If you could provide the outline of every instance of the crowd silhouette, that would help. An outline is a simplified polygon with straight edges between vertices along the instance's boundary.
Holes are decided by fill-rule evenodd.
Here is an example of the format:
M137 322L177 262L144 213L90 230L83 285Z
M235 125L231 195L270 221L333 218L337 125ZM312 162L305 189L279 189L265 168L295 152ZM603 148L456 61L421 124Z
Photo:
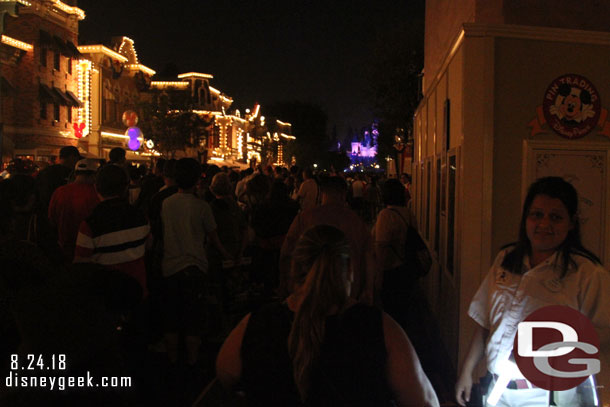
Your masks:
M192 158L157 160L152 166L127 162L122 148L112 150L109 162L81 157L76 147L64 147L56 164L40 169L27 162L15 159L0 181L0 301L0 359L6 372L11 354L66 355L66 372L27 372L23 374L77 375L87 371L98 375L132 377L132 387L120 389L73 389L61 393L5 386L0 389L0 399L13 406L48 405L189 405L215 376L214 361L224 339L244 316L302 297L309 265L295 275L295 263L310 264L295 257L303 243L302 237L314 230L318 239L343 247L349 259L349 289L319 309L321 320L348 313L356 326L362 313L379 329L379 355L393 352L409 360L409 380L421 386L419 391L405 393L395 377L381 383L376 397L402 405L409 396L432 406L439 403L414 351L419 352L425 371L431 369L424 353L430 353L430 341L425 339L423 301L417 294L417 280L404 278L409 294L399 305L384 286L383 271L401 266L399 258L387 260L385 250L403 245L405 226L388 220L384 206L395 207L412 223L408 207L409 185L381 174L317 173L309 169L262 166L243 170L201 164ZM304 346L318 356L320 348L307 348L292 330L290 343L291 363L304 368L292 384L295 404L320 405L307 395L307 383L321 385L311 377L314 359L304 361L297 350ZM300 305L290 308L296 321L303 316ZM314 368L341 376L342 371ZM375 369L388 369L385 359ZM385 302L388 314L379 314ZM249 396L251 405L262 403ZM358 382L366 384L366 374Z

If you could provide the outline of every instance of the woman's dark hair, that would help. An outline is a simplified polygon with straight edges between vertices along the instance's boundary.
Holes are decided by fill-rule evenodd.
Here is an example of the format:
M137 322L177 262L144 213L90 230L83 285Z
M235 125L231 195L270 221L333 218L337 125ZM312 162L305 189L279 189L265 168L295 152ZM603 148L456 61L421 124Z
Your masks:
M403 184L396 178L389 179L383 184L382 193L383 200L386 205L405 206L406 202L405 189Z
M281 180L276 180L272 183L269 195L269 201L277 201L281 202L289 199L289 190L287 185Z
M269 193L270 187L269 180L266 176L261 174L257 174L249 180L246 184L246 192L252 202L260 203L266 199Z
M165 163L163 167L163 176L170 179L174 180L176 175L176 168L177 160L175 159L170 159L165 162Z
M201 166L198 161L192 158L183 158L178 160L175 167L175 177L176 183L180 189L186 190L194 187L197 183L201 175Z
M116 148L111 149L109 153L109 158L110 162L114 163L118 163L123 161L126 157L126 150L122 148L118 147L114 147Z
M504 247L514 246L513 250L506 254L501 265L504 269L516 274L523 274L523 260L526 255L531 255L531 244L527 236L526 221L532 204L537 195L544 195L561 201L567 210L573 226L569 231L565 240L557 249L560 253L562 268L561 278L565 277L570 266L575 264L570 254L577 254L585 257L596 263L600 263L599 258L590 251L583 247L581 240L580 227L578 216L578 194L575 188L561 177L543 177L531 184L524 202L520 224L518 241Z
M110 164L101 168L96 177L96 182L95 184L97 192L105 198L116 196L122 197L125 193L129 183L128 179L128 175L125 169L115 164Z

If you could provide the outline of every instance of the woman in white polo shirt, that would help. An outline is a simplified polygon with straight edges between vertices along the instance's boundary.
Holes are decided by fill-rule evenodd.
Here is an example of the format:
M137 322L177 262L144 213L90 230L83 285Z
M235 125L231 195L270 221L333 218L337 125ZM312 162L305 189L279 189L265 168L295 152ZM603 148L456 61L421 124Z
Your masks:
M579 311L590 319L596 328L607 328L610 324L610 298L601 294L610 290L610 274L603 269L598 258L582 246L578 214L578 194L572 185L559 177L546 177L535 181L530 187L524 203L519 233L519 241L502 249L473 299L468 313L478 324L461 372L456 385L456 399L463 407L470 398L473 372L478 362L485 356L488 371L496 378L506 370L505 364L510 359L518 324L534 311L548 305L563 305ZM549 392L536 388L524 388L509 385L507 389L503 389L501 397L496 405L507 407L548 406ZM489 392L496 381L492 380Z

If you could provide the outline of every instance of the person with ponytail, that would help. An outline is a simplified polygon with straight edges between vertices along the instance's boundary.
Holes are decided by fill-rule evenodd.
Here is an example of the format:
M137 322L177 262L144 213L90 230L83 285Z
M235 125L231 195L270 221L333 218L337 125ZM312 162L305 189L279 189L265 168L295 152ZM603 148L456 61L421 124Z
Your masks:
M439 406L438 400L405 333L391 317L374 307L355 302L350 296L353 274L351 270L349 245L343 232L333 226L317 225L304 232L292 253L291 278L297 288L284 302L270 304L246 316L231 333L221 348L216 363L218 380L228 389L243 391L249 406Z

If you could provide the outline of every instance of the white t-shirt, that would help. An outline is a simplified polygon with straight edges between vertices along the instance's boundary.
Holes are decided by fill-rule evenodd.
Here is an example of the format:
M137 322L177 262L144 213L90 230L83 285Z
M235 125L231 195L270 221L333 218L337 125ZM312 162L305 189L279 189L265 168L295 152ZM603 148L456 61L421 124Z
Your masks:
M352 189L352 197L355 198L362 198L363 196L365 183L363 181L359 180L355 180L351 185Z
M298 196L301 201L301 209L304 211L316 207L318 195L318 185L314 179L306 179L301 184L298 192Z
M411 223L409 210L405 207L393 206L384 209L379 213L375 224L373 228L373 236L376 247L378 261L382 270L388 270L404 264L404 251L407 235L408 227Z
M211 209L208 203L189 193L176 193L163 201L161 214L162 218L164 238L164 254L162 264L163 276L168 277L189 266L196 266L206 273L208 264L205 250L206 236L217 228Z
M487 368L491 373L500 374L502 365L509 358L518 326L528 315L540 308L550 305L564 305L579 311L589 318L597 328L610 328L610 273L585 257L572 255L577 267L571 266L566 276L561 280L561 262L557 252L534 268L529 267L529 259L523 259L526 271L523 275L514 274L500 267L505 255L512 247L500 252L486 277L471 302L468 314L479 324L490 331L486 349Z

